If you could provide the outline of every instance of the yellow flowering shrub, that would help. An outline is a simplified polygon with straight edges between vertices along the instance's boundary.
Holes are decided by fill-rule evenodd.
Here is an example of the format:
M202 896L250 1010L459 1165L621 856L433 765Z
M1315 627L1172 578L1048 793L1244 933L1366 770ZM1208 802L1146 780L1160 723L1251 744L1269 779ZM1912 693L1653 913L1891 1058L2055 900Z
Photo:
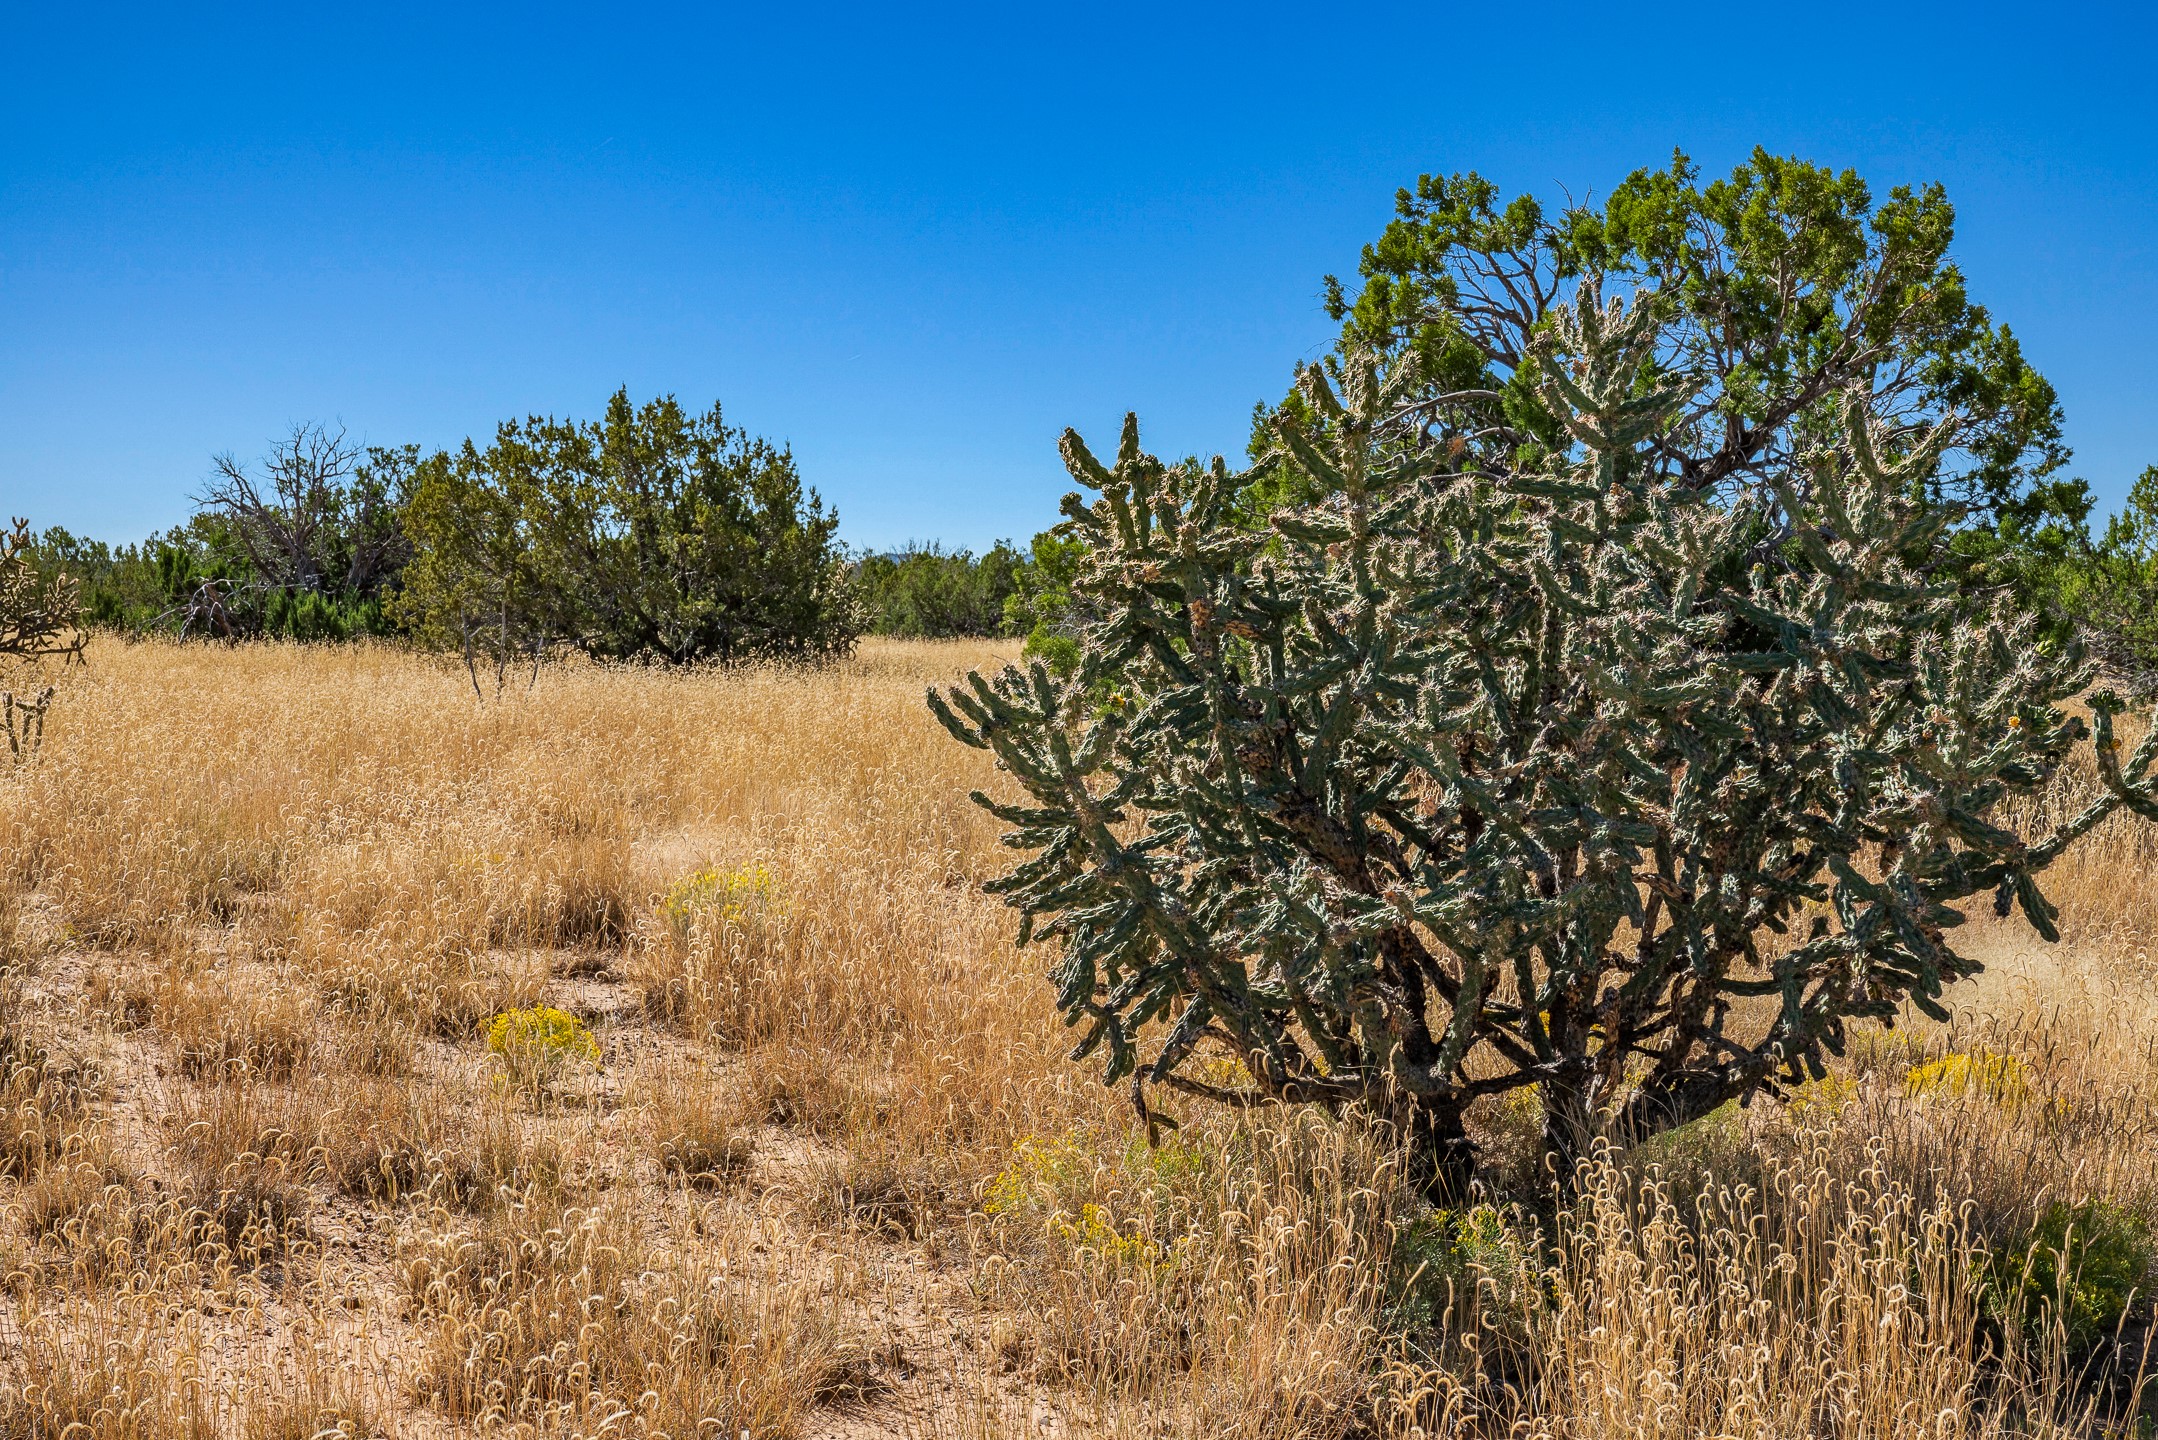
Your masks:
M1076 1136L1045 1137L1027 1135L1014 1144L1010 1161L989 1184L984 1201L984 1212L993 1217L1014 1216L1042 1206L1054 1209L1062 1205L1062 1194L1091 1176L1092 1164Z
M1089 1250L1111 1267L1153 1269L1173 1262L1173 1252L1156 1241L1140 1235L1126 1235L1118 1230L1108 1209L1097 1203L1084 1203L1077 1218L1061 1215L1051 1218L1050 1227L1052 1232L1071 1248Z
M1913 1098L1979 1095L2007 1109L2018 1108L2030 1098L2029 1068L2016 1057L1982 1052L1952 1052L1939 1059L1910 1069L1905 1078L1906 1093Z
M658 904L661 919L678 938L686 938L700 918L710 925L737 926L775 916L783 911L779 887L771 870L762 861L753 861L730 870L710 866L687 875L670 887Z
M523 1089L538 1091L556 1079L572 1062L598 1063L601 1051L597 1041L583 1021L555 1007L542 1006L499 1013L488 1023L487 1047L512 1083Z
M1817 1080L1807 1080L1792 1090L1786 1109L1792 1120L1827 1120L1842 1112L1857 1096L1859 1087L1856 1081L1848 1077L1831 1074Z
M1161 1273L1175 1266L1186 1246L1185 1236L1170 1245L1140 1233L1126 1233L1107 1204L1076 1196L1094 1184L1099 1169L1083 1135L1070 1134L1056 1137L1025 1136L1014 1145L1010 1161L988 1185L983 1208L990 1217L1009 1220L1039 1217L1043 1234L1063 1249L1091 1254L1110 1267ZM1122 1166L1151 1191L1173 1184L1204 1159L1198 1147L1172 1141L1152 1150L1136 1143Z
M1256 1089L1256 1079L1245 1063L1236 1056L1224 1054L1211 1057L1201 1066L1199 1076L1202 1082L1223 1090L1244 1091Z

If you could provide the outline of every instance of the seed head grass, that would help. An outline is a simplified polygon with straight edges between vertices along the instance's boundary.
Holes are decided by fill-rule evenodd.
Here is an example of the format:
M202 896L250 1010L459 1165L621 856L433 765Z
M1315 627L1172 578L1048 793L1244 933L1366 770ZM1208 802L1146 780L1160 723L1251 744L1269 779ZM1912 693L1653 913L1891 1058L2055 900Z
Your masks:
M2055 885L2069 942L2051 951L1983 915L1965 930L1990 966L1948 1023L1860 1031L1829 1078L1588 1164L1570 1207L1536 1203L1537 1091L1490 1097L1473 1112L1490 1161L1482 1203L1439 1213L1416 1201L1386 1134L1353 1120L1178 1103L1152 1146L1123 1096L1070 1062L1037 950L1014 951L1009 916L977 883L1001 868L998 828L963 797L1006 784L986 758L939 741L920 693L1013 646L874 642L839 666L678 672L549 664L531 688L478 704L457 669L383 647L185 646L103 637L57 695L39 764L0 773L0 1436L965 1436L1246 1437L1989 1436L2134 1434L2134 1343L2151 1333L2149 1237L2158 1218L2158 1023L2146 907L2158 860L2143 830L2110 826ZM2072 815L2097 775L2065 773L2039 815ZM1204 1073L1233 1092L1249 1073L1224 1053Z

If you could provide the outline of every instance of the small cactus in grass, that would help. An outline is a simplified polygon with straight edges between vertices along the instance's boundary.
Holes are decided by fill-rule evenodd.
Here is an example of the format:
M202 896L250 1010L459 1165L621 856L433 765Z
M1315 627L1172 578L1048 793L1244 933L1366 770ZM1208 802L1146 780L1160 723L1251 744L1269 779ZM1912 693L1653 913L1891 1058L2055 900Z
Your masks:
M760 860L729 869L707 867L682 878L669 888L659 903L659 914L670 931L685 940L699 922L716 926L741 925L782 913L781 892L773 872Z
M574 1063L597 1065L601 1052L597 1041L583 1021L559 1008L544 1006L498 1013L488 1024L487 1047L510 1083L523 1090L540 1093Z

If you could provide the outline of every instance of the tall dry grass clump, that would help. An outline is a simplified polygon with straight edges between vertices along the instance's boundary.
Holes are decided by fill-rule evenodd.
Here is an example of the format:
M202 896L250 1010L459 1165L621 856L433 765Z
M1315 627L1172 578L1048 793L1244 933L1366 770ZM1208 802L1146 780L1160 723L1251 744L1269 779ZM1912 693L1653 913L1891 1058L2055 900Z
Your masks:
M1141 1137L1093 1128L1022 1139L987 1189L978 1232L980 1295L992 1318L987 1327L1002 1364L1050 1386L1099 1423L1118 1431L1249 1436L1350 1434L1369 1423L1383 1393L1384 1322L1394 1245L1394 1208L1404 1197L1397 1156L1370 1132L1301 1117L1247 1126L1218 1116L1205 1126L1150 1149Z
M486 1426L520 1422L592 1433L789 1434L818 1406L857 1397L869 1386L862 1348L835 1314L826 1259L782 1243L778 1254L726 1243L671 1254L647 1240L636 1217L610 1206L581 1208L531 1196L467 1228L443 1228L406 1261L413 1302L430 1323L420 1391L450 1418Z
M1941 1200L1928 1206L1877 1162L1854 1173L1825 1151L1773 1163L1761 1189L1717 1187L1686 1213L1666 1188L1606 1162L1594 1166L1577 1207L1563 1215L1542 1301L1524 1319L1526 1379L1515 1402L1531 1434L1557 1437L1832 1436L1851 1439L2079 1432L2092 1406L2063 1391L2059 1367L2015 1348L1989 1355L1979 1339L1986 1316L1980 1280L1986 1254L1958 1208Z
M995 827L962 797L999 779L975 753L937 742L920 690L988 657L991 646L877 644L833 669L695 672L548 666L531 689L477 704L461 674L385 648L205 647L103 641L59 693L40 754L0 782L0 1436L1036 1435L1221 1437L2092 1434L2136 1405L2134 1363L2152 1312L2133 1272L2137 1227L2158 1220L2158 1015L2137 936L2155 859L2125 827L2071 873L2063 908L2097 917L2056 954L1980 920L1991 971L1950 1023L1873 1034L1789 1109L1734 1110L1593 1166L1564 1210L1496 1167L1486 1205L1436 1213L1407 1193L1389 1140L1350 1121L1186 1107L1152 1147L1123 1101L1068 1063L1045 983L977 882L999 868ZM1496 1156L1524 1117L1499 1105L1478 1115Z
M396 1355L379 1401L456 1423L586 1424L612 1396L650 1424L696 1434L700 1404L761 1433L788 1433L805 1413L875 1388L844 1312L771 1265L769 1286L736 1267L714 1291L688 1257L786 1213L797 1259L826 1226L839 1254L897 1214L913 1237L966 1214L972 1186L1024 1131L1099 1113L1099 1099L1052 1064L1058 1039L972 883L990 834L954 795L985 778L924 744L919 683L966 660L948 647L887 647L847 670L686 673L551 668L531 691L476 705L456 675L387 649L203 648L112 642L70 684L39 763L0 780L10 919L26 905L52 922L26 962L40 1005L114 1059L114 1093L95 1117L27 1059L9 1072L18 1273L49 1298L56 1280L162 1284L201 1269L203 1244L221 1245L227 1292L293 1317L349 1306ZM486 1043L491 1022L553 1006L592 1041L590 1074L515 1085ZM769 915L668 919L667 899L687 878L754 865L777 900ZM21 1356L75 1353L79 1316L26 1300ZM670 1230L668 1195L749 1212L699 1219L701 1244ZM397 1254L436 1257L425 1284L399 1279ZM687 1376L661 1401L638 1400L660 1372ZM94 1122L115 1137L93 1156L78 1140ZM769 1377L768 1400L736 1394L751 1371ZM41 1423L75 1413L49 1386ZM480 1264L490 1234L508 1269ZM750 1156L777 1157L750 1187ZM300 1259L339 1274L302 1279Z

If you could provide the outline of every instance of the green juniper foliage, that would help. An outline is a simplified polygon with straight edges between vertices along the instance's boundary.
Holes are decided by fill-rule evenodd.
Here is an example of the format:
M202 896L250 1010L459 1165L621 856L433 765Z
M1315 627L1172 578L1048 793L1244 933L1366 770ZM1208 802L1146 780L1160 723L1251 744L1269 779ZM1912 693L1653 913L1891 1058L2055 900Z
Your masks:
M1356 294L1328 277L1329 310L1342 322L1344 346L1418 357L1420 378L1411 395L1468 444L1505 453L1561 440L1560 418L1543 403L1536 340L1550 312L1584 276L1655 292L1663 300L1658 365L1686 376L1686 392L1653 444L1656 460L1696 487L1763 482L1788 469L1822 403L1863 384L1876 414L1899 429L1955 418L1954 445L1908 478L1931 499L1964 507L1963 542L2003 525L2026 528L2079 497L2080 483L2053 479L2068 459L2056 391L2026 360L2013 333L1973 300L1950 253L1956 213L1940 186L1896 187L1879 203L1861 177L1759 150L1724 178L1705 183L1687 157L1628 175L1599 206L1569 205L1556 213L1526 194L1507 201L1480 175L1426 176L1397 195L1396 217L1362 256Z
M421 642L463 651L477 687L483 657L501 680L508 666L561 642L601 659L649 659L672 664L824 656L849 650L857 628L836 536L838 519L802 481L790 451L726 423L717 404L703 416L686 411L671 395L636 407L618 391L598 423L537 417L503 424L485 450L471 442L418 463L401 519L414 553L393 613Z
M51 527L35 540L34 559L42 571L70 576L79 586L83 620L97 626L234 640L269 637L318 642L390 633L386 603L397 591L409 553L400 528L400 513L418 457L417 447L359 449L316 426L298 426L253 467L217 456L215 474L188 522L135 544L114 545Z
M1956 901L1982 894L2056 935L2037 875L2118 807L2158 818L2150 774L2158 732L2122 762L2107 694L2091 699L2104 795L2057 834L2025 836L2003 828L2001 801L2040 788L2088 732L2060 707L2089 677L2073 651L2044 650L2005 602L1972 599L1934 573L1953 516L1928 495L1957 421L1911 424L1907 392L1873 390L1862 366L1788 411L1779 438L1706 485L1699 457L1738 454L1703 394L1732 382L1686 362L1692 317L1667 284L1607 299L1592 267L1569 305L1546 305L1522 350L1511 408L1535 423L1449 421L1460 404L1413 345L1304 372L1302 418L1279 417L1274 460L1316 483L1255 527L1248 503L1261 475L1162 463L1142 452L1133 418L1110 467L1067 431L1066 465L1099 499L1064 503L1086 555L1072 589L1089 611L1072 676L1012 668L929 697L955 737L991 750L1028 798L1013 805L978 795L1029 857L990 887L1022 912L1021 941L1054 942L1060 1007L1152 1122L1147 1085L1238 1103L1303 1102L1388 1116L1412 1140L1434 1197L1459 1197L1476 1160L1464 1113L1476 1099L1537 1083L1545 1145L1562 1178L1594 1135L1636 1140L1819 1072L1855 1018L1891 1019L1905 999L1936 1015L1944 987L1980 968L1951 944ZM1226 1088L1195 1077L1207 1053L1239 1058L1252 1080Z
M2076 630L2104 665L2108 677L2136 696L2158 695L2158 466L2146 467L2131 486L2120 511L2108 519L2101 536L2094 540L2087 522L2090 506L2086 503L2057 520L2018 534L2014 546L2004 546L1991 563L2050 616L2056 627Z
M1009 602L1018 590L1018 574L1028 561L1008 543L1000 541L979 557L964 549L949 551L938 545L912 543L894 552L861 555L852 562L851 585L867 629L871 633L912 638L1004 635Z

